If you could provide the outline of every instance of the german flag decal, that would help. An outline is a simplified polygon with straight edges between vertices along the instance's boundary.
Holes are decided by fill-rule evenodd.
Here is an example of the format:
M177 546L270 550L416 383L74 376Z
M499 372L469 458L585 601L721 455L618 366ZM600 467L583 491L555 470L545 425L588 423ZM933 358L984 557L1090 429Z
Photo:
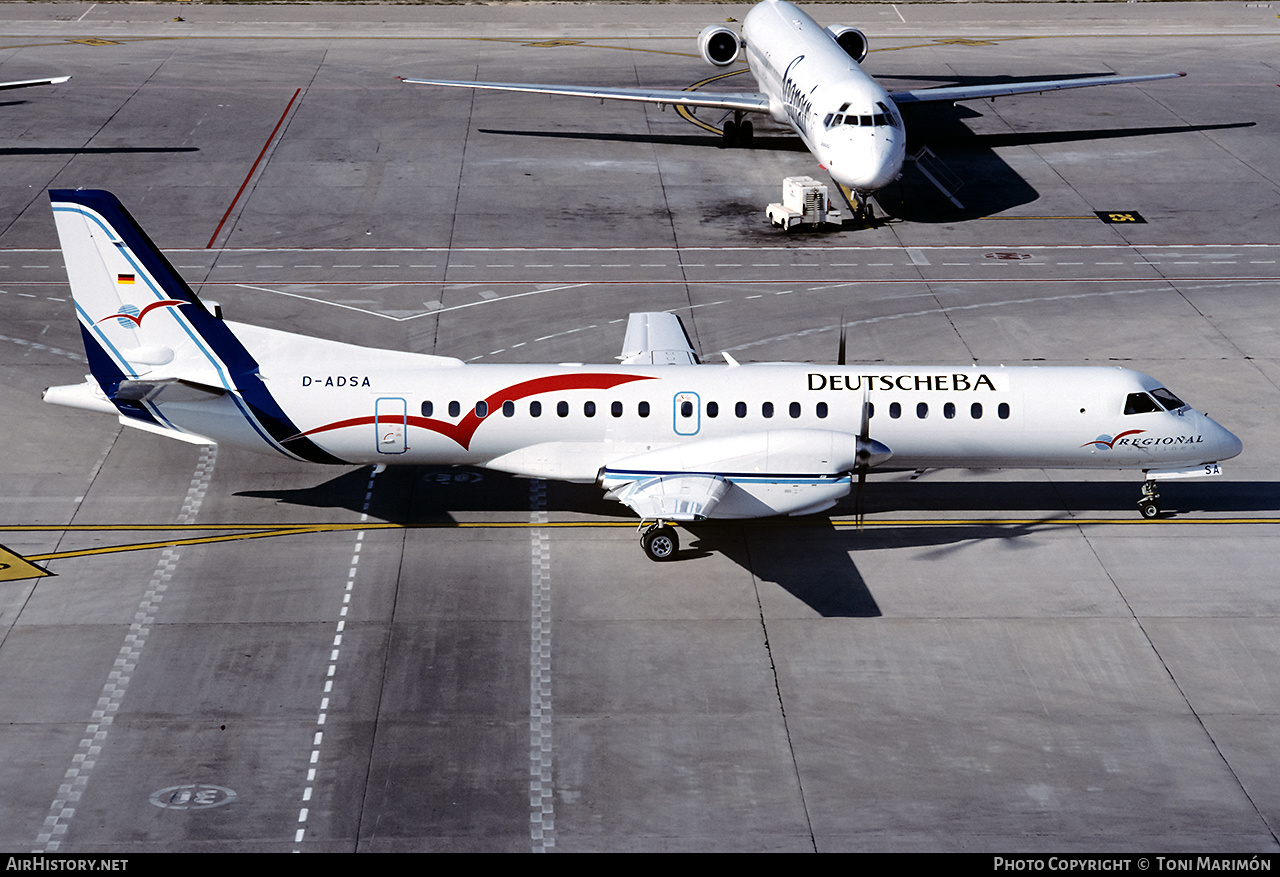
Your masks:
M135 283L135 275L131 273L122 273L118 275L118 284L125 285L130 285Z

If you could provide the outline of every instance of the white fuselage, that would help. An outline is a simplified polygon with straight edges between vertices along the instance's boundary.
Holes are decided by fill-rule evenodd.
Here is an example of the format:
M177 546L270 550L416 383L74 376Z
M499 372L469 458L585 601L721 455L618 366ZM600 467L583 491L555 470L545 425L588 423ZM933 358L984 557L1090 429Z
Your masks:
M861 194L878 190L900 176L905 154L905 132L900 113L886 91L861 69L826 30L798 8L786 2L759 3L749 12L742 27L748 62L762 92L769 96L771 117L790 126L836 181Z
M236 334L261 363L273 396L302 435L340 461L355 463L467 464L529 476L580 481L594 481L603 468L634 456L689 444L782 431L859 432L864 397L870 404L869 435L892 451L891 467L1158 469L1188 467L1237 455L1240 440L1210 418L1189 408L1125 414L1127 397L1157 389L1158 382L1144 374L1120 368L757 364L677 366L560 365L463 365L408 353L361 348L232 323ZM273 443L244 427L244 417L225 400L157 404L164 419L181 429L268 452ZM850 467L833 461L826 472L817 461L805 475L834 475Z

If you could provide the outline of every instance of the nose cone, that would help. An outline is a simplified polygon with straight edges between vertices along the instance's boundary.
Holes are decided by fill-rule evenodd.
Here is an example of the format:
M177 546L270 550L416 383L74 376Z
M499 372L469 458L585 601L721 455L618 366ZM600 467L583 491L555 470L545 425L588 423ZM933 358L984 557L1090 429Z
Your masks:
M834 178L841 184L856 192L863 193L873 192L885 187L900 176L905 154L904 140L900 131L888 128L848 128L838 142L832 144L825 163Z
M1216 444L1219 449L1218 461L1232 458L1237 456L1243 451L1243 443L1238 437L1206 416L1205 420L1211 425L1214 430Z

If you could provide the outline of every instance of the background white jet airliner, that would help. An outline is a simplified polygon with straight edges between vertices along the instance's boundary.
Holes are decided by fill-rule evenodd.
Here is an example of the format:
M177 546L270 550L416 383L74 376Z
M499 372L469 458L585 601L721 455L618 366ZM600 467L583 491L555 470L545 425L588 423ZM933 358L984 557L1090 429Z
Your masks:
M205 306L113 195L102 190L53 190L52 206L91 372L83 384L48 388L45 401L112 414L131 427L195 443L223 442L295 460L321 463L471 465L528 477L595 482L651 525L641 543L655 561L672 557L679 543L669 522L807 514L828 510L857 489L858 511L868 469L892 461L894 467L1142 469L1146 476L1140 509L1148 517L1159 515L1154 480L1219 473L1218 463L1241 452L1240 439L1144 374L1120 368L759 364L702 365L677 317L668 313L631 314L619 365L467 365L453 358L362 347L224 320Z
M726 110L735 115L724 127L725 143L750 143L753 127L743 114L760 112L791 127L834 180L855 193L859 214L869 215L870 207L865 197L899 178L904 160L906 136L898 105L959 101L1075 88L1178 78L1182 73L1119 77L1106 76L887 92L859 66L868 53L868 40L861 30L836 24L824 29L798 8L784 0L764 0L752 8L744 20L741 37L723 25L709 25L697 37L702 58L713 66L727 67L744 54L761 91L757 93L724 93L636 88L547 85L406 78L408 83L624 100Z

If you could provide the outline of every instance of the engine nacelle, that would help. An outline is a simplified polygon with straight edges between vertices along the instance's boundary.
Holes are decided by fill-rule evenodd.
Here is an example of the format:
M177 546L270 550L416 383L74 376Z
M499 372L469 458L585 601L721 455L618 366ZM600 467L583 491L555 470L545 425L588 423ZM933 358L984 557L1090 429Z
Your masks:
M859 30L850 26L838 25L832 25L825 29L835 40L840 47L856 62L861 63L865 58L869 50L868 38Z
M718 67L728 66L738 59L742 48L742 42L739 36L731 29L722 25L709 25L700 32L698 39L699 50L703 59L709 64Z

